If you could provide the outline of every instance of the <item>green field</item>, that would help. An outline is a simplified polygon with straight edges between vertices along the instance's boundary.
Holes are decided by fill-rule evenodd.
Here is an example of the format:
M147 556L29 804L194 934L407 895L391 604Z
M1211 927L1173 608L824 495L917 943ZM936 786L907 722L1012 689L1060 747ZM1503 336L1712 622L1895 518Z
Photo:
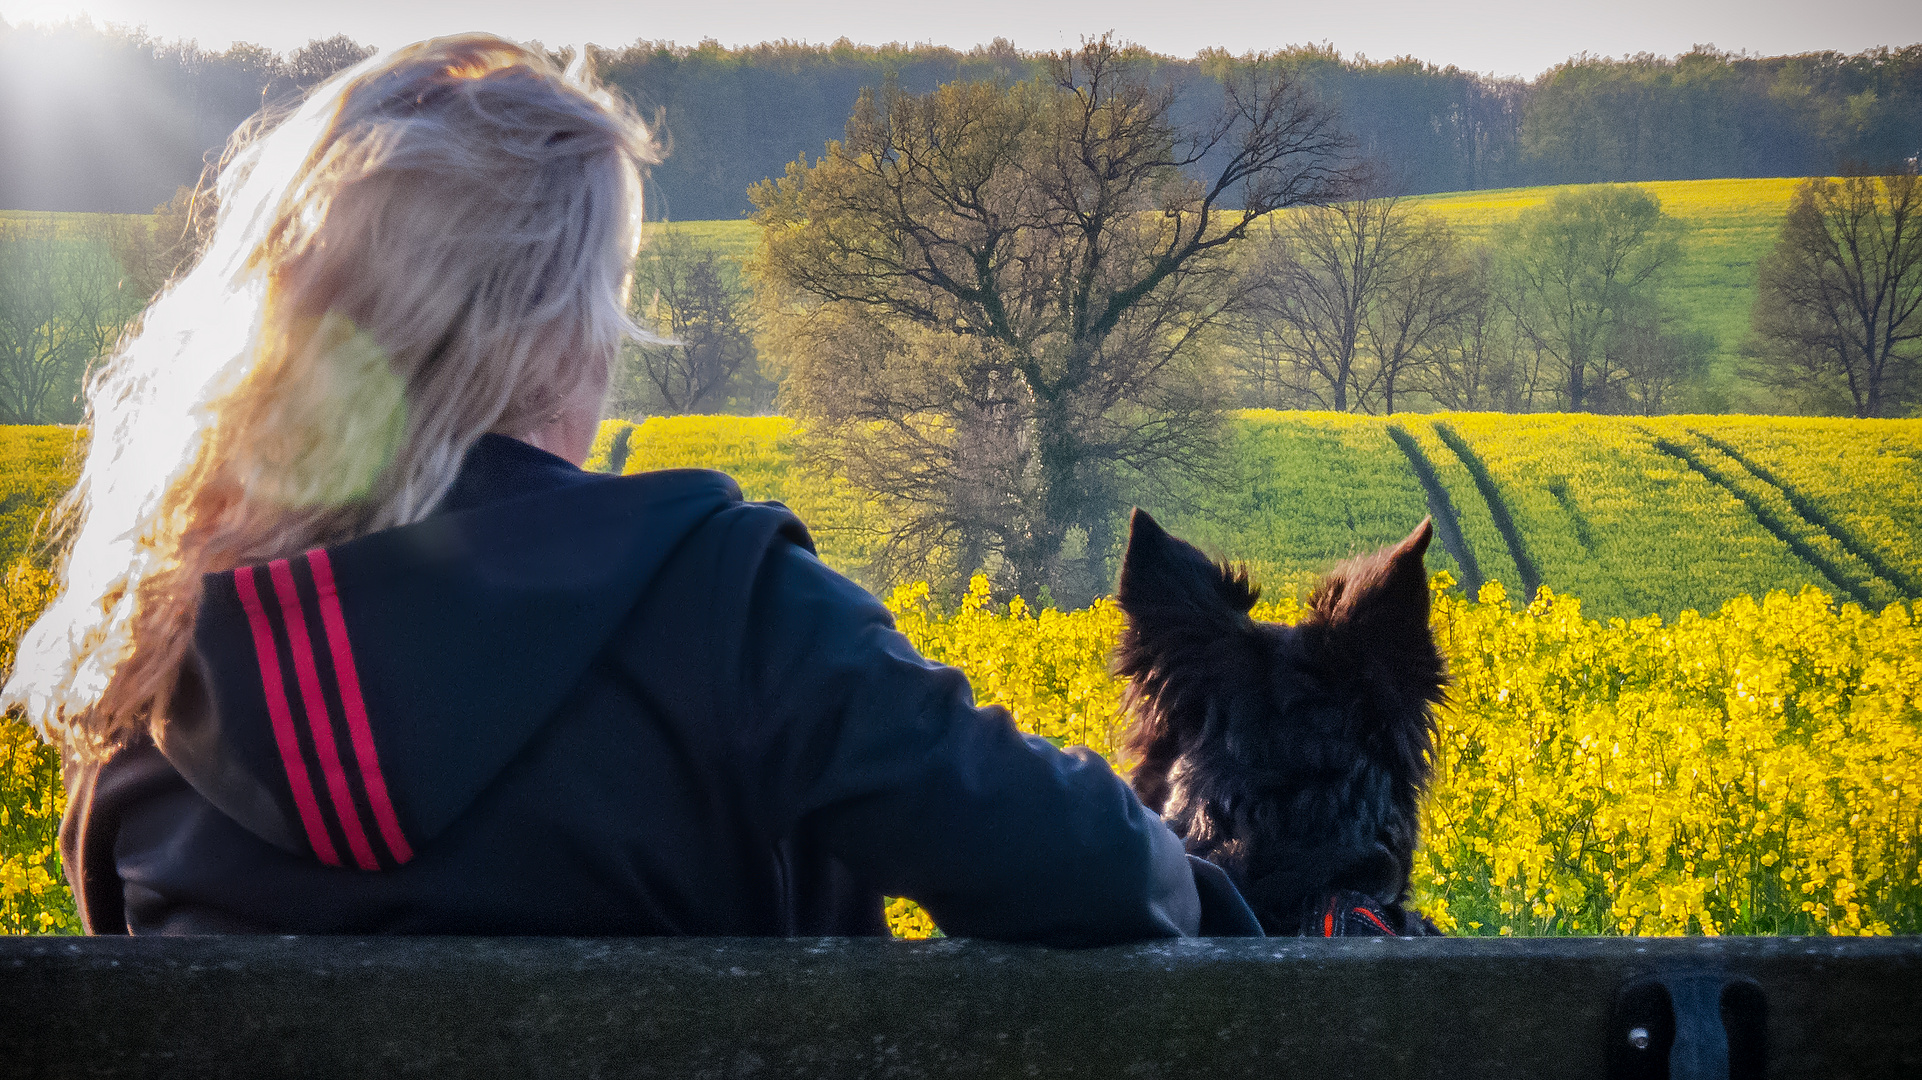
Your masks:
M1709 389L1711 395L1733 408L1756 408L1765 402L1744 400L1744 386L1735 373L1740 347L1747 333L1756 285L1756 264L1772 247L1800 179L1771 178L1649 182L1636 185L1660 199L1663 209L1686 225L1679 264L1673 270L1668 300L1687 326L1714 334L1716 342ZM1577 185L1465 192L1422 196L1411 201L1441 217L1466 236L1484 240L1519 213Z
M745 219L674 222L650 222L645 227L644 237L650 238L669 233L687 236L701 246L738 260L745 260L759 245L759 232L753 222Z
M1260 574L1285 587L1300 582L1338 558L1396 540L1425 512L1446 519L1431 569L1446 569L1466 586L1498 581L1512 600L1525 599L1537 585L1580 598L1588 614L1606 618L1716 610L1732 596L1814 588L1873 608L1922 593L1922 421L1866 421L1684 416L1645 420L1582 415L1404 414L1384 419L1328 414L1255 412L1238 414L1243 483L1224 497L1200 499L1203 511L1170 514L1170 523L1221 556L1248 560ZM1425 462L1440 497L1430 497L1410 448Z
M1405 414L1383 419L1341 414L1253 411L1236 414L1232 429L1236 479L1217 491L1192 491L1182 505L1150 506L1173 529L1221 557L1246 561L1273 593L1297 592L1335 561L1398 540L1428 512L1443 523L1428 564L1471 589L1495 582L1517 603L1541 586L1579 598L1588 614L1602 618L1717 610L1730 597L1814 588L1873 609L1922 594L1922 421L1689 416L1642 419L1585 415ZM693 465L735 473L749 497L785 500L814 525L826 559L858 576L877 519L844 492L807 479L793 466L793 424L782 418L679 417L650 420L632 431L623 471Z
M88 225L109 225L116 220L130 218L151 218L151 215L122 215L88 212L59 212L0 210L0 224L18 223L27 224L50 220L59 225L63 235L82 235Z

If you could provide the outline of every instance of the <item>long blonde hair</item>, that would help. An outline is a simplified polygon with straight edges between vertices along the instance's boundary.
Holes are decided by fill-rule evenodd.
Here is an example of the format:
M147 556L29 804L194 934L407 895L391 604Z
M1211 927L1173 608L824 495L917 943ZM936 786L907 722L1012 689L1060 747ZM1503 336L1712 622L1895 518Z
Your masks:
M190 642L202 576L422 519L448 489L466 452L485 432L533 432L590 379L603 378L630 324L624 300L640 230L640 170L659 157L647 128L577 64L562 72L542 54L489 35L433 39L369 59L322 85L283 120L237 137L218 182L218 222L202 260L158 297L87 391L92 445L70 499L61 593L25 637L2 699L75 757L98 756L157 723Z

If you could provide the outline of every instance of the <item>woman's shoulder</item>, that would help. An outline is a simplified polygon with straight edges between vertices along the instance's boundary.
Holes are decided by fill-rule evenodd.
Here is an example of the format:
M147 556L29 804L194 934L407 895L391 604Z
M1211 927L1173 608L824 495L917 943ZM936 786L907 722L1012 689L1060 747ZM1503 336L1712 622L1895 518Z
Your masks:
M738 484L724 473L706 469L673 469L642 472L619 476L587 471L552 453L511 437L490 433L482 436L466 454L455 479L436 507L436 516L479 510L491 504L572 493L610 499L712 493L739 501L742 497Z

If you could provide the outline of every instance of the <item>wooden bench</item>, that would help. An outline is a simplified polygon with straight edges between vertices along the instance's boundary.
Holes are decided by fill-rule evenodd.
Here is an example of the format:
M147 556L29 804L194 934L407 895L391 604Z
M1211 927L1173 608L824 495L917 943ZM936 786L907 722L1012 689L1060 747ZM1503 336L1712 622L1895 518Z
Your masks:
M356 1077L969 1078L1455 1077L1464 1078L1922 1077L1922 938L1191 940L1070 952L963 940L541 939L230 937L189 939L15 938L0 940L0 1075L38 1077Z

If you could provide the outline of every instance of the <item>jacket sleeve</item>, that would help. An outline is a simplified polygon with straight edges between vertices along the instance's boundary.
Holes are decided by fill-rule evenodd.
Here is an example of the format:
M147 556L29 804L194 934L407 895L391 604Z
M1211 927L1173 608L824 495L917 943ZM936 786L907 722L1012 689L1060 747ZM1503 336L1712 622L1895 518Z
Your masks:
M964 674L918 656L879 601L793 544L778 542L769 547L752 587L742 708L760 734L751 740L773 828L801 831L885 893L915 898L950 935L1077 946L1197 933L1202 915L1195 877L1181 843L1099 756L1082 749L1066 752L1016 730L1004 709L976 708Z

